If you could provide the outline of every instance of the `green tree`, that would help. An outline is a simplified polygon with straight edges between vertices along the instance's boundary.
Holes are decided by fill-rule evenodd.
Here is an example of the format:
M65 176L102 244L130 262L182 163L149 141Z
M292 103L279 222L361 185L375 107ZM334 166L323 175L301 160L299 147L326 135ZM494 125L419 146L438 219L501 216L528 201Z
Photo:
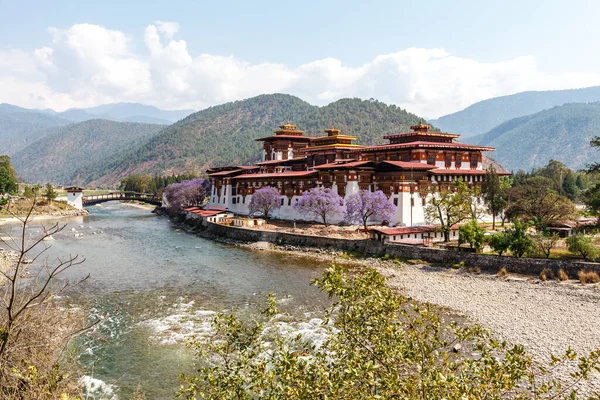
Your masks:
M534 248L534 243L530 236L527 233L527 224L523 223L519 221L515 221L513 228L509 232L509 240L510 242L509 249L513 255L519 258L528 253Z
M587 261L592 261L597 259L600 254L600 250L594 244L591 237L578 234L571 236L566 239L566 243L570 252L576 254L580 255Z
M327 309L323 327L329 337L320 345L311 344L301 335L285 335L278 328L276 299L270 294L264 320L247 323L233 315L218 314L214 322L214 334L207 340L196 340L192 344L198 355L197 373L183 375L179 397L191 399L249 400L253 399L290 400L321 399L517 399L556 399L577 398L573 385L590 378L590 374L599 367L600 350L580 359L577 365L567 363L577 356L571 349L559 357L553 357L551 365L572 366L567 382L561 384L547 377L551 366L538 363L522 347L493 339L489 333L478 326L446 325L434 305L415 303L386 286L384 278L376 271L370 270L354 276L348 274L340 267L330 267L315 284L336 301ZM477 351L477 357L471 356L471 350L463 354L460 348L465 345Z
M11 163L10 157L6 155L2 155L0 158L0 194L8 193L12 194L16 193L18 189L16 173Z
M510 235L504 232L499 232L489 237L488 243L492 249L500 255L501 255L510 248L511 240Z
M573 171L569 170L565 176L562 184L562 188L563 192L569 199L575 201L578 197L580 190L576 183L577 177Z
M459 227L459 246L465 243L469 243L471 249L477 249L475 250L482 249L485 238L485 228L480 225L475 219L471 219L469 222Z
M50 203L56 199L57 195L58 195L53 186L51 183L47 183L45 188L46 190L44 196L49 203L50 201Z
M493 219L492 229L495 229L496 216L503 212L504 209L508 203L507 193L499 175L497 173L493 165L492 164L486 172L485 179L482 185L482 192L484 201L489 211L492 215Z
M594 163L588 167L588 172L600 172L600 163ZM590 142L590 146L593 147L600 147L600 136L595 136Z
M584 202L589 208L593 214L598 215L600 214L600 182L593 187L589 189L586 192L584 196Z
M29 199L33 198L34 196L34 192L32 186L28 185L26 185L24 189L24 191L23 196Z
M453 182L450 187L445 187L436 190L436 186L421 186L421 198L428 198L428 203L425 209L425 215L427 220L439 224L444 235L445 242L449 241L451 229L453 225L463 222L471 218L471 208L472 190L460 179ZM432 189L434 190L431 194Z

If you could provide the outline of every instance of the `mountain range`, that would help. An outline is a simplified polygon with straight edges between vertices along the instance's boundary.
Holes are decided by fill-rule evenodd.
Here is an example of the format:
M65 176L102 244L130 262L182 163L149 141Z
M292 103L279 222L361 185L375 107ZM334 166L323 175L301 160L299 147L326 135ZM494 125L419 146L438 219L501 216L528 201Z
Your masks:
M121 178L134 173L161 175L194 171L201 172L210 166L252 163L260 159L261 144L254 139L270 135L276 127L289 120L305 131L308 136L319 136L332 125L358 137L357 143L367 145L384 143L383 135L405 131L422 119L398 107L373 100L342 99L322 107L312 105L294 96L283 94L270 94L215 106L193 113L171 125L129 123L96 119L74 124L64 116L74 118L87 110L70 110L62 114L30 110L8 105L0 105L0 146L0 153L13 153L13 160L19 174L28 181L42 183L49 181L61 184L79 183L100 186L114 186ZM488 104L505 104L504 108L475 105L463 110L476 121L501 121L487 132L474 136L462 136L459 141L496 147L496 152L490 155L509 170L528 169L542 166L552 159L561 161L571 168L582 168L598 159L598 154L589 147L589 140L600 131L600 103L569 103L513 118L505 110L516 110L532 92L481 102ZM535 92L537 107L554 102L567 92L572 96L579 92L591 99L600 87L570 91ZM92 110L96 113L112 112L113 116L125 119L126 112L118 113L119 107L100 106ZM2 133L2 127L10 126L12 120L25 128L13 129L13 139ZM539 100L545 92L550 99Z
M573 103L555 107L533 114L513 119L503 123L484 134L469 138L472 143L496 148L493 157L507 169L515 171L519 169L528 170L545 165L552 159L559 160L571 169L583 169L588 165L598 161L600 155L590 147L590 140L595 136L600 135L600 102L593 103Z
M478 102L460 111L435 119L427 121L445 132L458 133L464 138L486 133L501 124L512 119L536 113L556 106L560 106L569 103L587 103L600 101L600 86L579 89L548 91L528 91L506 96L497 97Z
M118 103L102 105L97 107L67 110L63 112L57 112L49 109L43 110L28 109L3 103L0 106L0 154L6 154L11 155L51 133L57 128L74 123L96 119L102 119L121 122L133 122L168 125L181 119L194 112L194 110L162 110L152 106L134 103Z

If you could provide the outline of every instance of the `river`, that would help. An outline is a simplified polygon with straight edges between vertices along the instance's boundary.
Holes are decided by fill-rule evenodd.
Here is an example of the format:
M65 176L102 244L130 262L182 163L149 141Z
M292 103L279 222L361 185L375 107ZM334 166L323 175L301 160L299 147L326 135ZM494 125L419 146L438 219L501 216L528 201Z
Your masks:
M281 309L296 316L300 320L308 320L328 304L326 297L310 285L310 281L321 274L324 265L317 265L310 259L265 252L258 252L218 243L189 234L172 225L167 218L156 216L147 210L116 202L111 202L88 208L90 215L63 220L68 226L51 241L50 257L79 254L87 258L84 264L74 267L63 277L73 280L91 274L87 281L67 294L67 299L73 306L83 308L91 321L102 317L102 323L78 341L79 362L84 366L86 384L96 399L126 399L139 384L148 399L172 399L179 385L178 374L193 371L193 353L185 347L186 339L207 333L214 312L231 311L252 315L264 308L265 293L274 292L280 300Z

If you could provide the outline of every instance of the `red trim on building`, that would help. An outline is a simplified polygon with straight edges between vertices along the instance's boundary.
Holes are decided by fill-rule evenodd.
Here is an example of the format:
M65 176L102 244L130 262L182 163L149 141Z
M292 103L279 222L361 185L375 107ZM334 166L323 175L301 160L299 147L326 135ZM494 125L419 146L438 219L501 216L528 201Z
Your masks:
M450 149L459 150L463 149L466 150L492 151L496 150L491 147L470 145L459 143L431 142L417 141L416 142L371 146L360 149L355 149L351 152L365 152L382 150L395 149L425 148L436 149L442 149L446 148Z
M381 162L384 163L388 164L405 169L419 169L428 170L437 168L436 166L423 163L415 162L393 161L389 160L385 160Z
M311 170L307 171L294 171L278 173L271 173L249 174L245 174L234 177L237 179L254 179L258 180L270 178L278 178L297 177L310 176L319 172L315 170Z

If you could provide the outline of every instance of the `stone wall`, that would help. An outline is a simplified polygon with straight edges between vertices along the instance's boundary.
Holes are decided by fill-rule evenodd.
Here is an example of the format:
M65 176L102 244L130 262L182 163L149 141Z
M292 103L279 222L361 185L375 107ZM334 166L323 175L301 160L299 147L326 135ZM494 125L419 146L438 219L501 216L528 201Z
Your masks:
M452 265L463 262L466 266L478 267L481 269L495 272L504 266L508 272L537 275L545 268L551 268L556 273L562 268L571 278L576 278L578 271L583 269L600 273L600 263L593 263L576 261L521 258L483 254L425 247L396 244L385 244L379 241L367 239L354 240L305 235L271 231L240 228L209 223L206 232L210 234L239 241L250 242L264 241L284 245L325 248L347 251L355 251L367 255L386 255L407 259L420 259L428 262Z

